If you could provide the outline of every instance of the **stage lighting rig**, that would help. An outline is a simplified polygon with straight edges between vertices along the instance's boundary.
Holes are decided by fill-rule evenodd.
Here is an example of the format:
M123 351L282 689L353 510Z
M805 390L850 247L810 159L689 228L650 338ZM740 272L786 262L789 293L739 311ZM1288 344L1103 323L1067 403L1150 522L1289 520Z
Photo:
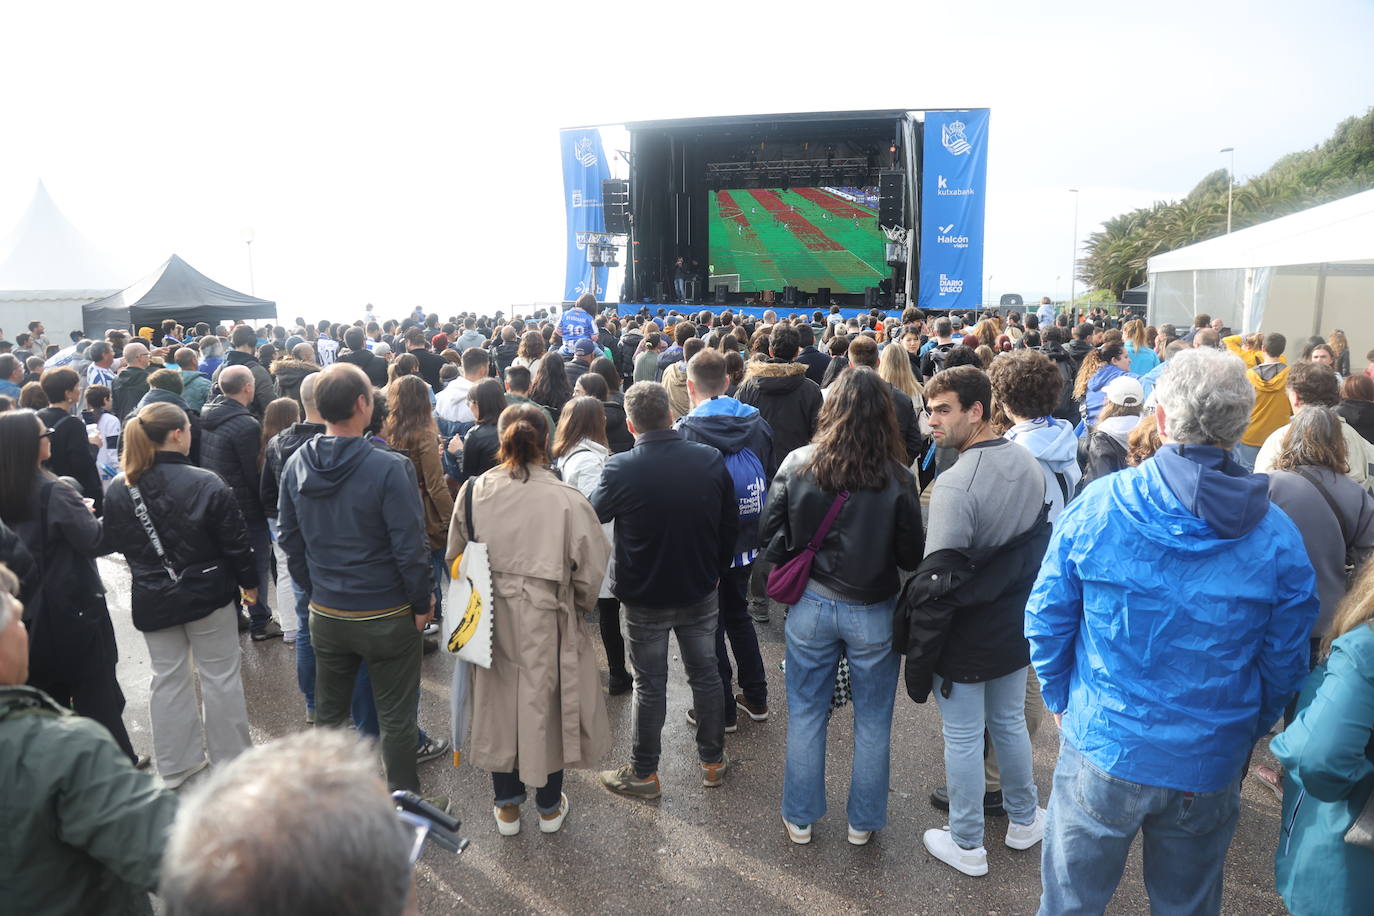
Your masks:
M885 246L886 263L890 266L895 267L908 262L909 254L909 240L910 230L900 227L884 227L882 229L888 240Z
M594 267L618 267L617 252L619 245L616 234L578 231L576 235L578 245L584 249L587 262Z

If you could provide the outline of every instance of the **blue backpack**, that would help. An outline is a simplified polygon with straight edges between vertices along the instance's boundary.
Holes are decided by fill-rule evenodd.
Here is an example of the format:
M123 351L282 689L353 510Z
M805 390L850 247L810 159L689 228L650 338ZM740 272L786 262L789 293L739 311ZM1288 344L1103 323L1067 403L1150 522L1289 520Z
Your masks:
M757 524L761 516L767 488L764 467L758 455L750 448L744 448L737 452L723 455L725 465L733 481L739 508L739 522L742 529L751 524Z

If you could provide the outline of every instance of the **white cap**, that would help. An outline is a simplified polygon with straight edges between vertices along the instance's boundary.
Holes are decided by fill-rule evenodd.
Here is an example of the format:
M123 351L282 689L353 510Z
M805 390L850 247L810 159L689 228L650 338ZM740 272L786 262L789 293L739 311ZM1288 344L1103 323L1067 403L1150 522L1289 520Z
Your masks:
M1126 407L1141 406L1144 400L1143 388L1138 379L1128 375L1119 375L1105 386L1103 390L1107 399L1118 406Z

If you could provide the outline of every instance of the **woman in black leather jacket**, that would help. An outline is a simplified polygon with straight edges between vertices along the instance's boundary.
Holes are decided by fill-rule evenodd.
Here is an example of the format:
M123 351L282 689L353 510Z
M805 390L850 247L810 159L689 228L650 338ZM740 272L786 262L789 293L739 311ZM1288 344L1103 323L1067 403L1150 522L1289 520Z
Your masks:
M157 772L174 788L206 766L205 746L211 763L223 764L250 746L247 712L241 683L236 598L241 588L245 601L253 602L259 583L245 524L232 491L215 473L192 466L189 461L190 429L187 414L172 403L149 403L125 424L121 473L106 492L106 536L125 556L131 569L133 625L144 634L153 667L150 707ZM132 490L136 488L166 560L160 556L144 523L137 514ZM192 675L191 657L200 676L203 709L197 704Z
M848 806L850 843L861 845L886 824L890 755L890 734L899 663L892 644L893 611L899 589L898 568L915 569L923 555L923 529L914 476L908 470L888 385L869 368L848 368L833 385L820 413L814 442L789 454L772 482L760 527L769 563L780 565L800 553L812 539L839 495L848 494L816 552L803 598L791 607L785 627L788 728L782 811L789 837L799 845L810 841L812 824L825 813L824 764L826 726L840 655L848 656L854 705L855 751Z

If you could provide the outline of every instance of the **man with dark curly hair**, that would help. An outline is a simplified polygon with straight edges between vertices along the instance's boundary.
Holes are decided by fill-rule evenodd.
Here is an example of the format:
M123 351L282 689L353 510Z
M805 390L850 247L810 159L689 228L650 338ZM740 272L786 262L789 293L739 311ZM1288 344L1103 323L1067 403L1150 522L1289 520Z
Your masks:
M1046 479L1046 498L1050 505L1049 519L1052 523L1074 492L1081 474L1077 459L1077 438L1069 421L1050 416L1061 401L1064 379L1056 363L1042 352L1035 350L1021 350L1003 354L994 360L989 372L994 401L1012 425L1004 431L1004 437L1027 448L1039 463Z

